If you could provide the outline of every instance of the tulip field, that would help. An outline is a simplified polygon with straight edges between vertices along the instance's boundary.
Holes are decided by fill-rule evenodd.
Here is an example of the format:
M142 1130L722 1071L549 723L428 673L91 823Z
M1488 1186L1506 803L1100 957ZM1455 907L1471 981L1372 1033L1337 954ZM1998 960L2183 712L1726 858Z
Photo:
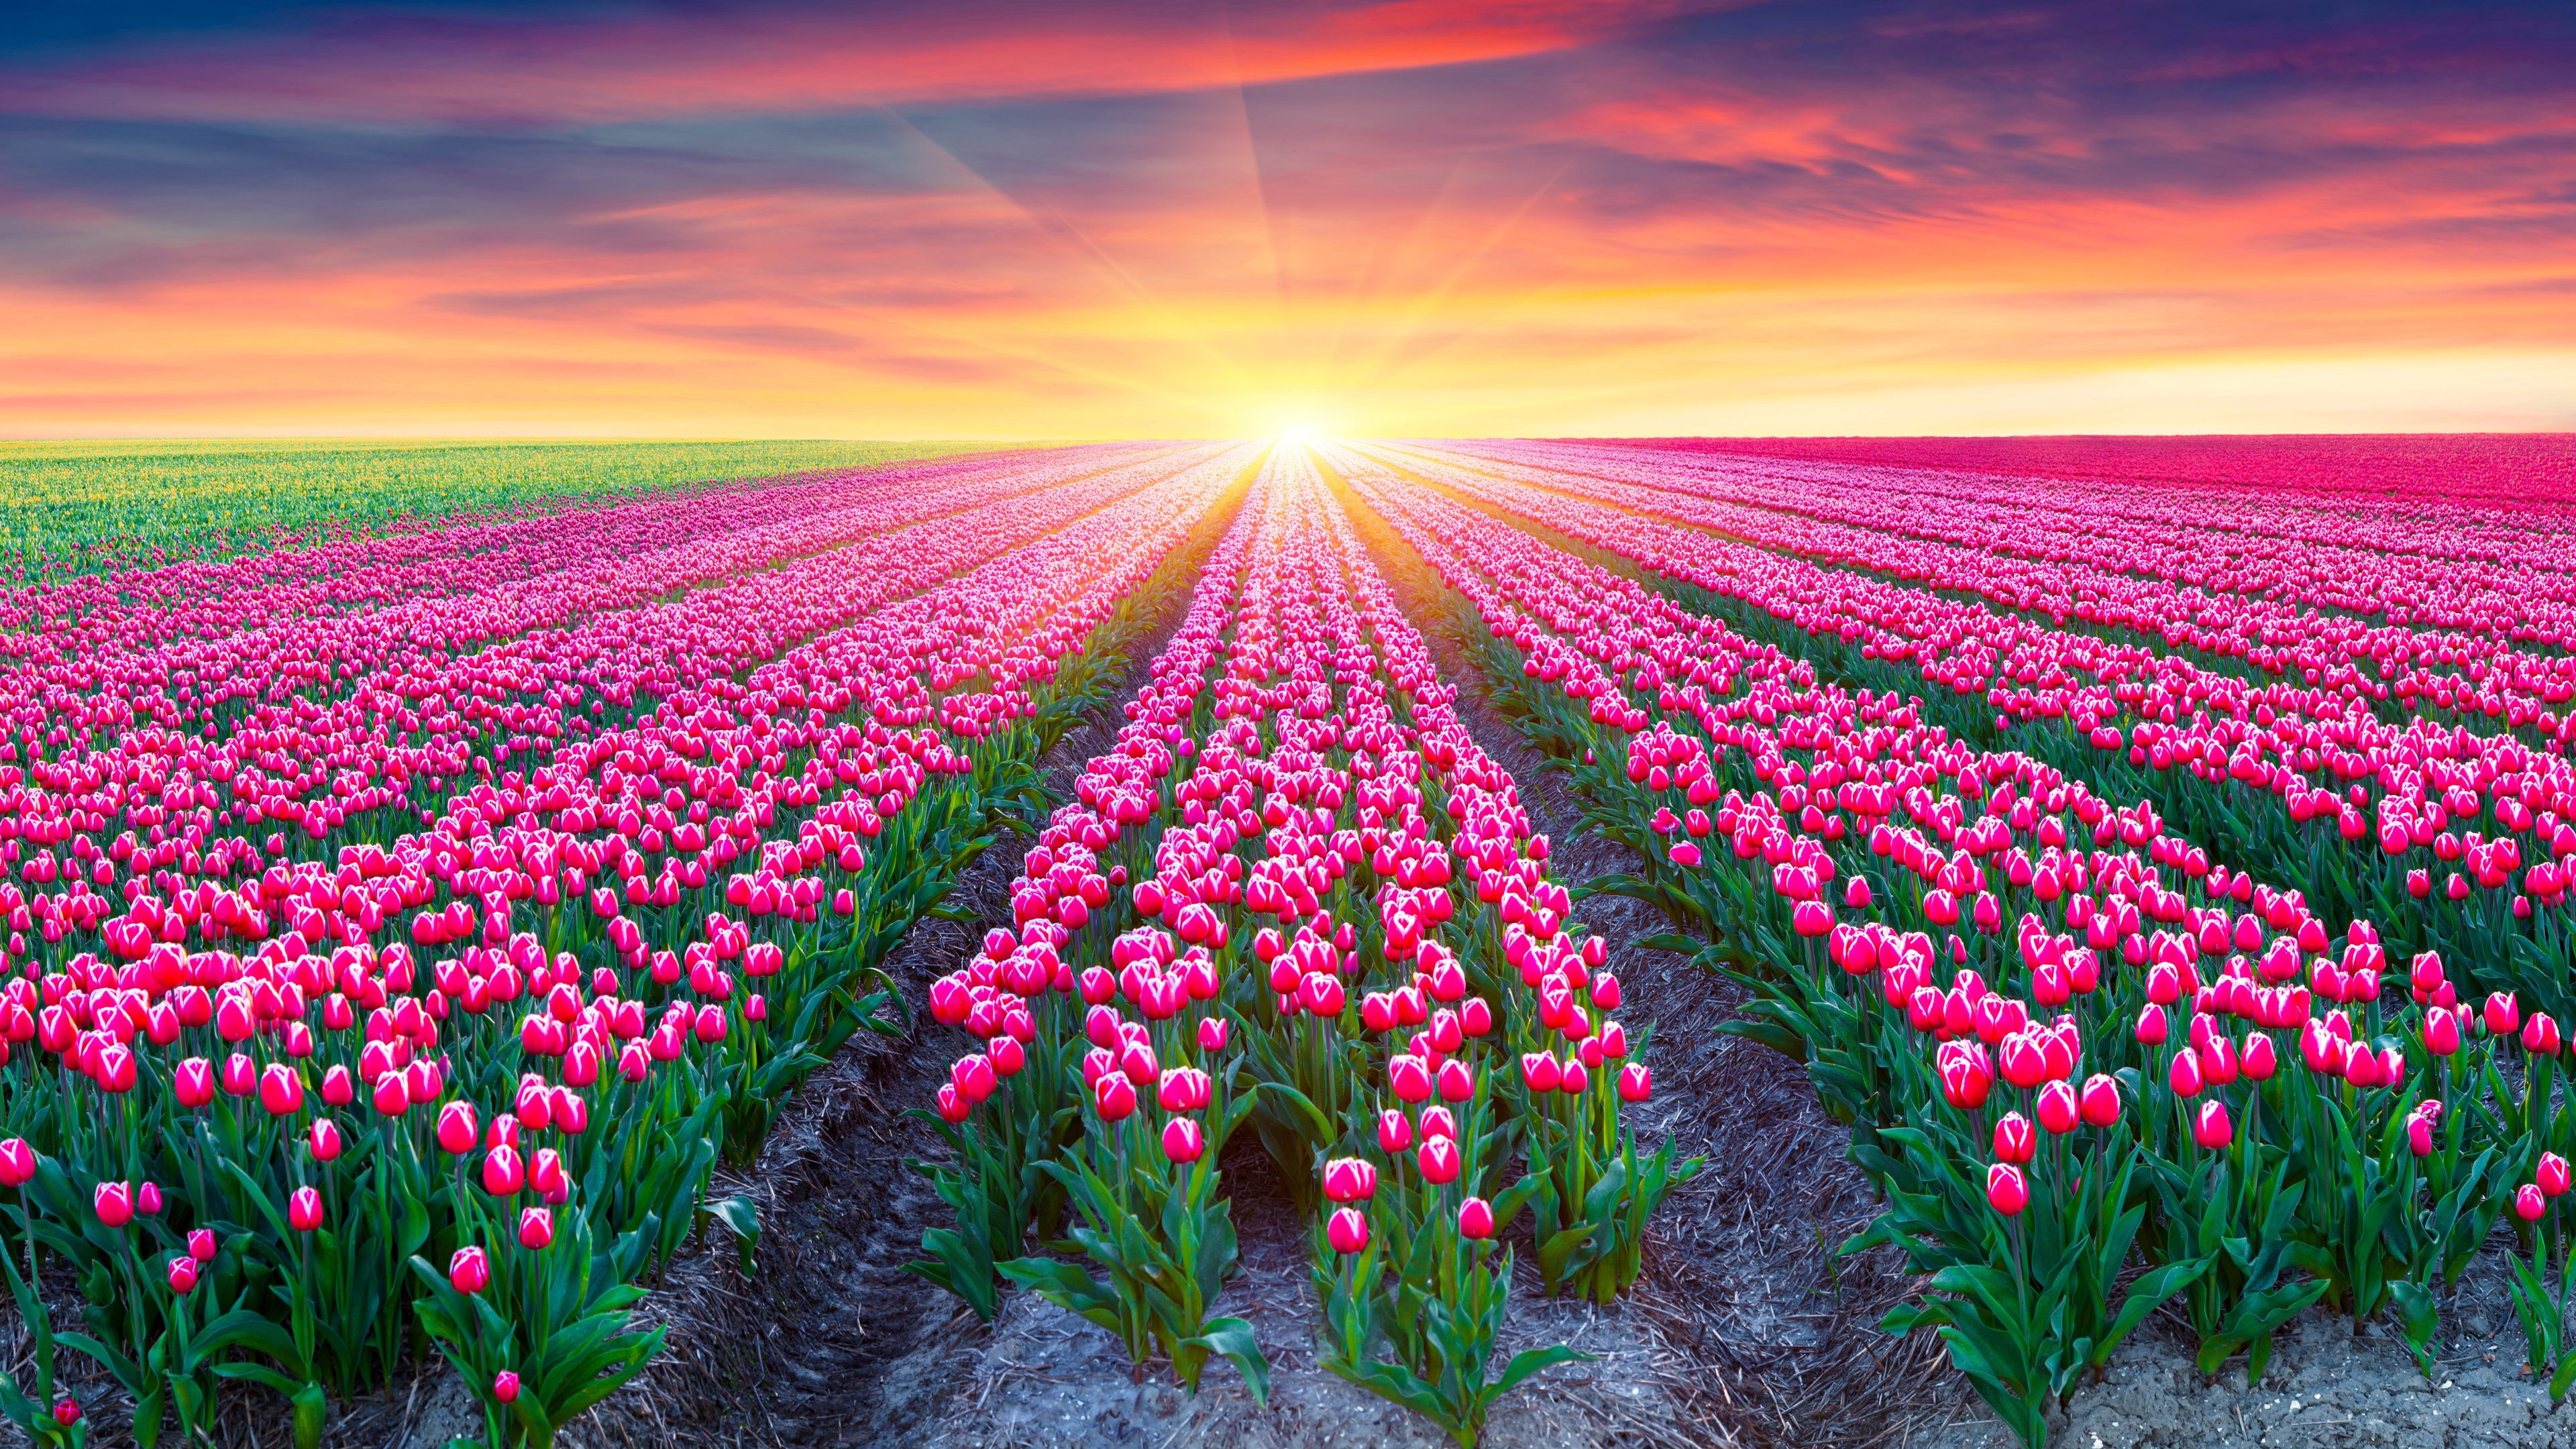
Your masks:
M2463 1274L2500 1259L2535 1383L2567 1395L2576 1108L2560 1078L2576 1007L2566 911L2576 878L2576 513L2515 500L2511 479L2563 477L2563 455L2204 439L2011 471L1990 454L1713 441L1090 445L925 457L716 485L401 504L399 482L251 548L166 509L144 530L65 515L22 537L0 609L0 1258L29 1347L0 1380L0 1412L37 1444L210 1442L225 1407L256 1403L311 1449L348 1403L433 1367L464 1383L489 1446L549 1445L664 1349L637 1312L680 1256L721 1251L759 1292L760 1214L716 1181L751 1169L797 1087L864 1033L937 1055L942 1085L911 1105L942 1212L909 1265L972 1324L1039 1301L1104 1329L1136 1371L1193 1393L1215 1377L1265 1404L1286 1351L1473 1446L1498 1400L1587 1356L1506 1331L1533 1294L1619 1313L1658 1272L1656 1216L1715 1175L1653 1127L1655 1029L1578 900L1634 896L1671 918L1651 944L1731 983L1730 1032L1797 1061L1877 1199L1850 1251L1901 1258L1913 1291L1883 1328L1925 1336L2023 1442L2153 1316L2186 1327L2204 1375L2241 1360L2251 1381L2302 1314L2382 1324L2431 1372ZM1219 1302L1242 1271L1237 1184L1285 1199L1315 1315L1298 1343ZM899 981L887 956L989 847L1010 857L1009 910L952 971ZM1627 866L1572 876L1461 691L1500 705ZM1107 743L1050 774L1049 752L1095 715Z

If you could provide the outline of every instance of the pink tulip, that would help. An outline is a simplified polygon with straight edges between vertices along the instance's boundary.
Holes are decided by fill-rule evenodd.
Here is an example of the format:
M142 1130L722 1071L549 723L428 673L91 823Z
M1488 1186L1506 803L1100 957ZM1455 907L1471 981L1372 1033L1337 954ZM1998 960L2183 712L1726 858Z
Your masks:
M2038 1094L2035 1109L2040 1125L2053 1136L2071 1132L2082 1120L2075 1090L2065 1081L2051 1081Z
M2003 1217L2017 1216L2027 1207L2029 1199L2028 1186L2019 1167L2009 1162L1998 1162L1990 1165L1987 1186L1987 1196L1991 1207Z
M1365 1201L1373 1196L1376 1186L1376 1170L1374 1164L1359 1158L1337 1158L1327 1163L1323 1177L1324 1194L1328 1200L1338 1203Z
M2232 1124L2224 1102L2212 1100L2203 1104L2193 1120L2194 1139L2201 1148L2213 1151L2223 1149L2233 1142Z
M1377 1140L1382 1151L1391 1156L1406 1150L1412 1143L1412 1123L1402 1110L1388 1109L1381 1112L1378 1123Z
M2036 1135L2029 1120L2017 1112L2007 1112L1997 1123L1993 1132L1993 1147L1997 1157L2010 1164L2025 1164L2031 1161L2036 1151Z
M1462 1201L1458 1218L1459 1230L1462 1236L1471 1240L1482 1241L1492 1239L1497 1227L1494 1212L1490 1203L1482 1197L1470 1196Z
M1337 1253L1347 1256L1359 1253L1367 1247L1370 1235L1366 1217L1355 1208L1341 1207L1332 1214L1327 1226L1327 1238L1330 1245Z
M2083 1120L2094 1127L2107 1127L2118 1122L2122 1110L2121 1099L2116 1080L2107 1075L2095 1074L2087 1079L2081 1091L2080 1109Z
M1427 1183L1444 1185L1457 1179L1462 1169L1462 1159L1455 1139L1436 1136L1425 1141L1417 1152L1417 1165Z
M450 1284L458 1293L470 1296L479 1295L489 1285L490 1275L488 1258L480 1246L468 1245L458 1248L451 1258L448 1273Z
M22 1186L34 1178L37 1168L36 1157L30 1145L22 1138L11 1138L0 1142L0 1187L15 1189Z

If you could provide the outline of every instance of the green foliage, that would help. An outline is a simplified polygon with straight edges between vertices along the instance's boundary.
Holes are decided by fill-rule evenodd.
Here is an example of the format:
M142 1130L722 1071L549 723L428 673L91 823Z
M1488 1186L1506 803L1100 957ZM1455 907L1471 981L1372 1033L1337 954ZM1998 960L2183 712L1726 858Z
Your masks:
M410 519L639 494L702 482L887 464L987 447L977 443L810 440L552 442L546 441L249 440L0 442L0 582L17 582L202 557L225 557L315 538L377 531Z

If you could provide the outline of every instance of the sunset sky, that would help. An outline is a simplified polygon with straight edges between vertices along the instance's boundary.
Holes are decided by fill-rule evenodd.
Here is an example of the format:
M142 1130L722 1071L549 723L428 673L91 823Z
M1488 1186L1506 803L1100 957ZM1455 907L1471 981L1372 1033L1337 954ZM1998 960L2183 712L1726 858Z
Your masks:
M2113 432L2576 428L2576 5L2003 3L1159 3L720 4L561 0L386 5L16 0L0 33L0 435L404 434L1099 437L1259 432L1294 424L1363 435Z

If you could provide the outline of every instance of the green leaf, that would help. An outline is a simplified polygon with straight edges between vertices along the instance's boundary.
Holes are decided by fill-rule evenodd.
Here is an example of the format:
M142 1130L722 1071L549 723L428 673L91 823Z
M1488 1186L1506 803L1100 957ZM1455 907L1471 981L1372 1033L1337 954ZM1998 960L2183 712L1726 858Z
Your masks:
M1266 1408L1269 1389L1269 1368L1249 1323L1242 1319L1229 1317L1207 1320L1200 1334L1184 1341L1191 1345L1224 1355L1236 1364L1257 1405Z
M756 1204L749 1197L733 1196L716 1202L704 1204L697 1210L702 1222L711 1222L727 1229L736 1241L739 1274L746 1278L753 1276L755 1266L754 1257L760 1233Z
M1563 1363L1578 1361L1597 1361L1597 1357L1577 1350L1568 1345L1558 1344L1539 1349L1526 1350L1514 1356L1508 1363L1503 1372L1486 1391L1488 1401L1509 1391L1545 1369Z

